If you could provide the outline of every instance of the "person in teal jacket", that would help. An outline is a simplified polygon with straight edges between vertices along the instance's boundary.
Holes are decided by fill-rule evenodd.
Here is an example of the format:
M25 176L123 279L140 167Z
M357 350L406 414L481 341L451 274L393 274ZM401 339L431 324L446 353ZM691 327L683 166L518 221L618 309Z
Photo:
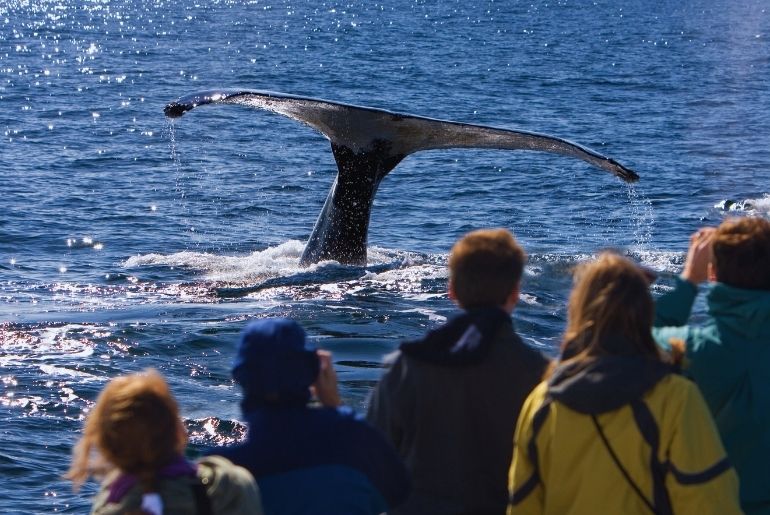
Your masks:
M661 296L656 303L654 335L659 345L681 347L684 351L684 372L698 384L713 415L730 460L738 472L742 507L747 514L770 514L770 221L759 218L726 219L718 228L703 228L692 236L683 274L677 278L674 289ZM686 325L698 291L697 285L706 281L713 283L707 295L708 316L701 326Z

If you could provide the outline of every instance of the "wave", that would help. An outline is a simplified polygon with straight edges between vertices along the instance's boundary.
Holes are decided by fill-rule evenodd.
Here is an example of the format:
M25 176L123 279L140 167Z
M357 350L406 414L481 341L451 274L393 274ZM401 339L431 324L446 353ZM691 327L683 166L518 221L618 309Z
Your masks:
M196 281L197 287L214 289L218 297L246 297L267 299L273 296L290 296L307 297L300 291L311 285L314 294L320 297L364 293L368 290L385 290L418 297L426 295L430 297L445 294L447 278L447 254L424 254L370 246L367 267L345 266L333 261L322 262L306 267L300 267L298 262L305 245L301 241L291 240L241 257L186 251L167 255L149 254L131 257L122 264L126 269L156 266L187 269L202 273L202 285L199 277ZM596 255L591 253L564 254L556 253L531 254L525 269L525 278L568 277L577 264L591 259ZM620 252L659 273L675 273L680 270L684 259L684 252L666 251L634 247ZM765 201L770 209L770 197Z
M108 328L78 324L66 324L46 327L38 326L31 331L18 328L10 324L0 325L0 334L2 343L0 347L0 364L4 366L24 364L33 361L53 361L62 360L68 362L73 360L87 357L92 355L94 351L93 346L90 341L96 338L103 338L108 332Z
M681 271L686 256L685 252L671 251L636 250L631 250L627 255L644 266L649 268L656 272L660 273L675 274Z
M297 240L291 240L274 247L270 247L262 251L256 251L246 256L227 256L187 251L180 252L168 255L160 254L150 254L134 256L126 260L122 265L126 268L136 268L146 266L157 266L180 267L203 272L207 281L218 282L254 282L273 277L284 276L295 273L300 270L298 263L305 245Z
M770 218L770 194L766 193L761 198L752 198L741 200L724 199L714 205L714 208L726 212L739 212L754 216L761 216Z
M236 444L244 440L246 436L247 428L244 424L234 420L224 420L217 417L206 417L198 419L186 419L185 424L188 431L188 438L192 444L208 447L214 447L232 445Z
M200 252L185 251L167 255L154 253L130 257L122 263L123 267L129 269L154 266L189 269L203 274L202 281L222 285L255 285L275 279L297 276L316 276L322 280L340 275L333 272L345 270L340 276L344 277L353 274L358 278L362 275L364 280L376 280L379 274L387 274L380 277L385 281L394 280L386 275L396 270L423 266L431 257L421 254L373 247L369 248L367 266L362 269L338 264L336 261L324 261L302 268L299 263L305 243L295 240L289 240L274 247L270 247L244 256L231 256Z

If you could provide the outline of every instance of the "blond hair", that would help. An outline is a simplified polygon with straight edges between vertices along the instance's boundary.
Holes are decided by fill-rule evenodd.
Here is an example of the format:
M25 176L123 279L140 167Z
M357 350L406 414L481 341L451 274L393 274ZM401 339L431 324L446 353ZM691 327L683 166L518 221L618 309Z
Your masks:
M73 460L66 477L72 480L77 489L91 474L99 474L112 467L137 476L145 493L154 490L158 470L182 454L187 443L187 434L179 414L178 406L162 376L154 370L148 370L143 373L118 377L109 382L99 396L86 421L82 437L73 451Z
M615 253L606 252L599 255L596 260L579 265L574 275L574 286L569 298L568 321L562 344L562 360L580 361L603 355L636 355L664 359L652 337L651 331L654 315L654 305L649 290L648 276L633 262Z
M460 239L452 248L449 260L450 281L457 300L461 307L467 309L482 307L502 306L519 284L526 259L526 254L510 232L504 229L487 229L470 232Z

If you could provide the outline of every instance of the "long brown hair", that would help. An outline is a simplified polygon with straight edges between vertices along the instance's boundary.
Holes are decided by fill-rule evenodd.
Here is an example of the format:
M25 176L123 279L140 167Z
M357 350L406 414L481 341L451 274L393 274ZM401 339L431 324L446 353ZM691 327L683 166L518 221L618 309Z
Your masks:
M178 406L162 376L154 370L148 370L143 373L118 377L109 382L99 396L86 421L82 437L74 449L72 465L66 475L77 488L91 475L102 473L109 468L114 467L137 476L145 492L154 491L157 471L182 453L187 443L187 434L179 414Z
M579 265L575 272L573 289L570 295L568 309L568 322L561 349L562 361L579 362L603 355L637 355L662 360L663 356L652 337L651 331L654 315L654 305L649 290L649 277L630 260L612 252L603 252L596 260Z

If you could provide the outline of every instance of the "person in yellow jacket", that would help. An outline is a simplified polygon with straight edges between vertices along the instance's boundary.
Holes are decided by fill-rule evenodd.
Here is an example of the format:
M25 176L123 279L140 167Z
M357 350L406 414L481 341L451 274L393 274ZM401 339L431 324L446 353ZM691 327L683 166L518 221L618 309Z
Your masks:
M740 514L737 476L729 463L709 411L696 385L678 374L654 342L651 333L654 310L646 274L632 262L616 254L605 253L578 269L568 308L568 322L559 362L526 400L517 425L514 453L509 480L511 498L507 514L696 514Z

